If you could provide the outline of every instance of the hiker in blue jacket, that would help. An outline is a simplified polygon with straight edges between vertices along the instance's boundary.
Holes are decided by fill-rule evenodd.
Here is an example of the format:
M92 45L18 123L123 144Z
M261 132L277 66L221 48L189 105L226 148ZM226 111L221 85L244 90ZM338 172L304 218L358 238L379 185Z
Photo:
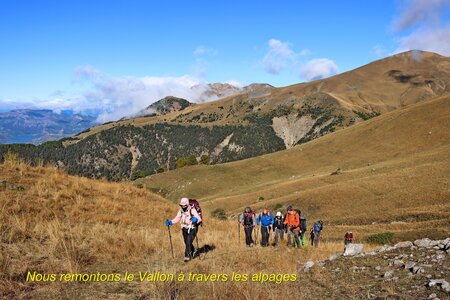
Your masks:
M320 220L315 223L314 224L312 229L313 235L312 234L313 239L312 242L314 246L314 247L318 247L319 243L320 236L322 232L323 228L323 222Z
M266 207L258 217L257 220L257 225L261 225L261 237L262 235L261 246L265 247L269 245L269 241L270 231L272 226L274 222L274 219L272 214Z

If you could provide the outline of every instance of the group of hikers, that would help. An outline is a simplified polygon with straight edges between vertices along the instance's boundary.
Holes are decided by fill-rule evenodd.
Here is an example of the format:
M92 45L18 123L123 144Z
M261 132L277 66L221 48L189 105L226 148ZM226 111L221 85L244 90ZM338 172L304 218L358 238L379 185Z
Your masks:
M246 244L249 247L253 247L255 243L253 237L254 231L256 243L258 238L258 231L253 229L260 225L261 239L261 246L269 246L270 235L273 230L274 234L274 241L273 245L278 245L279 241L284 239L284 235L287 235L287 246L297 248L301 246L306 246L305 237L307 226L306 218L302 217L299 209L295 209L288 205L285 216L279 210L274 217L267 207L259 215L249 207L245 208L244 212L239 216L238 224L244 228ZM203 219L202 211L197 200L186 198L182 198L179 203L180 208L175 216L172 220L166 219L165 224L168 228L172 252L173 257L173 247L169 227L177 223L181 223L182 234L185 245L184 262L189 261L198 255L198 239L197 242L197 250L194 246L194 241L196 238L199 227L202 223ZM319 243L320 236L323 229L323 222L319 219L311 228L309 232L310 234L311 245L317 247Z
M301 216L301 211L289 205L286 210L286 214L284 216L281 211L277 211L275 218L267 207L259 214L258 214L248 206L240 216L238 222L244 228L246 244L249 247L253 247L258 238L258 231L253 229L260 225L261 237L261 246L265 247L269 246L270 232L274 231L274 241L273 245L278 245L279 241L284 239L284 235L287 235L287 247L299 248L301 246L306 246L305 237L307 230L307 221L305 217ZM319 220L309 229L311 246L318 247L321 233L323 229L323 222ZM253 233L255 230L255 243L253 237Z

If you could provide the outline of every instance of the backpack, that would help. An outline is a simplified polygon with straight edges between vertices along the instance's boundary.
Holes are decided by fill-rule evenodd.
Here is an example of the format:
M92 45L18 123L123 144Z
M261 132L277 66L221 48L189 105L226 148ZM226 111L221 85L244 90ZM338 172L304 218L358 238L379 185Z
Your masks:
M313 227L314 227L314 231L316 232L320 232L321 230L320 226L316 223L315 223Z
M244 225L249 226L253 225L253 216L256 214L252 211L250 212L244 212L243 214L244 218L243 222L244 220Z
M275 217L274 220L274 227L280 229L284 229L284 224L283 217L279 216L281 217Z
M306 218L302 217L300 219L300 225L302 232L306 232L307 230L307 222Z
M287 215L286 213L286 219L290 219L287 222L287 226L294 228L299 228L300 222L300 217L297 211L295 209L293 214L288 213ZM299 224L298 226L293 227L292 223L294 220L296 224L297 223L296 220L298 220Z
M189 199L189 203L190 209L195 208L195 209L199 215L201 219L201 222L198 222L197 225L200 226L201 226L204 220L204 219L203 215L202 210L199 203L196 199ZM191 214L192 216L192 211Z
M301 213L300 209L296 208L297 209L294 209L297 213L300 219Z

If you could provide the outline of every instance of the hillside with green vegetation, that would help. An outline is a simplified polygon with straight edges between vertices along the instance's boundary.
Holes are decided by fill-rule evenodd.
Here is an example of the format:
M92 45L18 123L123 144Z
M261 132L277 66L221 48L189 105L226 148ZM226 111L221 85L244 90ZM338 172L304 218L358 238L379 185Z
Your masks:
M134 179L176 168L178 161L191 157L195 157L191 164L197 164L197 157L205 156L209 159L198 160L205 163L222 163L256 156L284 149L283 141L267 126L216 126L209 128L191 125L187 126L167 124L154 124L141 127L129 126L114 127L65 147L62 141L45 143L40 146L28 145L0 145L0 156L4 156L9 152L17 153L28 162L35 165L41 162L54 164L68 171L68 173L94 178L106 178L110 180Z
M148 107L142 114L147 116L110 122L84 131L73 137L36 146L28 145L0 145L0 159L9 151L17 153L26 161L35 164L39 162L53 164L72 174L111 180L133 180L142 177L200 163L215 164L241 160L291 148L328 134L368 120L380 115L450 92L450 58L427 52L420 52L421 60L417 61L410 52L405 52L372 63L357 69L325 79L276 89L266 85L253 85L238 94L215 101L193 105L183 98L167 97Z

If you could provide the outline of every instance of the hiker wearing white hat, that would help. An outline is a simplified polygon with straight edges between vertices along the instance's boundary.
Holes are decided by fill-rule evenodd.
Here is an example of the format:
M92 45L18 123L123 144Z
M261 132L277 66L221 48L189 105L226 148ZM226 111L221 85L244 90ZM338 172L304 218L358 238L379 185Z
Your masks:
M198 204L198 201L194 199L182 198L179 204L180 208L177 214L174 219L170 220L166 220L165 224L168 228L174 224L180 222L182 230L183 237L185 244L185 256L184 261L186 262L194 258L197 252L193 245L194 240L197 234L198 226L202 221L201 213L199 205L196 207L195 203ZM170 230L169 233L170 236Z
M284 220L282 213L279 211L278 211L274 219L274 226L273 224L275 236L275 245L279 244L278 243L278 241L279 237L282 241L284 238L284 233L285 229Z

